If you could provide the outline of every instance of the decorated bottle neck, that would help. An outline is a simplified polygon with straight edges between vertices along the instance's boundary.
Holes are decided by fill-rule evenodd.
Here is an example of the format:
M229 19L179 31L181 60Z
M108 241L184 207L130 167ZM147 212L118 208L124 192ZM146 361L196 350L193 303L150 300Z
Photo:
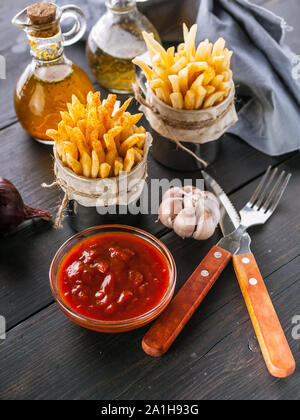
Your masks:
M136 7L136 0L106 0L106 2L107 8L113 12L118 13L125 13L130 11Z
M45 33L33 33L29 31L27 34L29 43L31 48L30 52L32 57L37 60L47 62L51 61L56 60L62 56L64 51L63 38L60 29L57 31L51 31L47 34Z

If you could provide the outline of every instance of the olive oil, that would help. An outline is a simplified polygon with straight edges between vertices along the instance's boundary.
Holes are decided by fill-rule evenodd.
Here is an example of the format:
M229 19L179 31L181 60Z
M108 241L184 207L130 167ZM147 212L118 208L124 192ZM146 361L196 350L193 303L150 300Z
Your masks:
M137 56L141 55L147 50L142 33L143 31L152 32L157 40L159 40L159 36L156 30L146 17L138 11L135 0L107 0L106 3L108 10L100 19L92 29L87 42L87 58L92 72L99 84L111 91L117 93L132 93L132 83L135 79L134 67L132 60Z
M94 90L91 81L82 69L73 63L71 67L65 64L52 66L47 68L41 67L37 69L31 74L31 66L28 67L17 83L14 97L16 114L23 128L33 137L39 140L48 140L52 142L46 134L47 129L57 129L57 125L61 119L60 111L67 111L66 103L71 102L72 94L76 95L83 104L86 100L87 93L91 90Z
M105 52L98 47L93 54L89 49L87 55L91 70L94 76L99 83L101 85L112 92L117 93L132 93L132 84L135 79L134 66L132 62L133 57L127 58L122 58L114 57Z
M64 51L64 45L70 45L79 40L85 31L86 25L85 19L81 9L70 6L60 8L54 4L46 2L32 4L20 12L13 18L12 23L26 32L31 51L32 61L24 70L16 85L14 97L16 114L23 128L38 141L47 144L53 144L52 140L45 134L48 129L56 129L58 124L61 119L60 112L67 110L67 103L71 102L73 93L84 103L88 92L94 88L88 76L84 71L65 56ZM74 19L77 24L72 31L61 33L60 23L66 16Z

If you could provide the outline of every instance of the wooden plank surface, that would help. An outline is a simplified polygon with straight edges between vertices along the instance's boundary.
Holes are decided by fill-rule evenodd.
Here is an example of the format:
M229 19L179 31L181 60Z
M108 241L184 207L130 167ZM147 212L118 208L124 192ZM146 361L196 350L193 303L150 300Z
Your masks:
M0 302L2 302L2 313L6 316L8 328L27 318L31 314L51 303L53 299L48 286L48 268L57 249L71 236L75 233L65 221L63 230L56 230L50 225L42 221L22 225L15 234L8 236L4 242L0 242L0 265L2 284L0 291ZM1 132L1 148L0 161L1 175L14 183L22 195L24 202L28 205L47 209L55 216L62 197L57 188L47 189L40 188L43 182L50 184L53 180L53 160L50 148L33 141L22 129L18 123L9 127ZM269 164L276 165L285 159L284 157L276 158L267 157L261 153L232 137L222 139L222 150L220 157L210 169L212 175L218 174L227 193L231 193L263 173ZM180 173L168 170L157 163L150 154L148 181L148 186L151 179L183 179L195 182L200 175L196 172L188 173L184 172ZM142 216L138 226L159 236L167 231L160 223L156 223L157 213ZM15 255L19 255L18 264L13 264ZM235 173L231 169L231 161L235 161ZM15 165L7 165L6 161L19 162ZM29 243L28 247L24 251L24 243ZM148 202L151 203L150 186Z
M7 338L1 349L2 360L7 369L0 371L1 395L5 398L79 398L94 399L115 398L135 399L143 398L184 399L220 398L239 398L245 397L247 392L247 378L253 377L251 392L275 400L278 396L273 387L278 381L267 374L260 354L251 352L248 347L249 339L254 340L254 334L231 266L230 265L167 355L161 359L152 359L144 354L139 346L147 327L136 331L118 335L107 335L91 332L74 325L61 314L54 304L10 330ZM282 166L294 174L293 180L277 212L265 227L255 229L252 236L254 252L294 351L296 358L300 356L298 343L291 339L292 317L296 314L299 306L299 257L300 221L297 217L300 200L299 190L300 174L298 170L300 159L298 155ZM174 255L178 268L178 288L191 273L212 244L221 236L218 232L212 240L205 242L183 241L170 233L162 238ZM233 197L235 203L244 203L256 185L257 180L235 193ZM286 394L293 398L293 392L300 383L300 377L297 371L286 387ZM212 382L210 390L201 385L208 375L219 378L217 383ZM226 386L234 378L235 387L231 386L229 395ZM234 342L234 357L228 346ZM176 385L168 388L170 381ZM58 386L61 391L58 397L57 392ZM46 382L43 375L47 375Z

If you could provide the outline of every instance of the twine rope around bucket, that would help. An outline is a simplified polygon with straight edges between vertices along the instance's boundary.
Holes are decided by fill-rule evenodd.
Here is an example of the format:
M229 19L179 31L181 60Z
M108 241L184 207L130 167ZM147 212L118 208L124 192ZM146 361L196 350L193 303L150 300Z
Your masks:
M224 111L215 118L210 118L210 119L192 122L184 122L172 119L161 115L161 114L154 105L149 103L142 95L138 83L133 83L133 88L135 99L143 106L147 108L160 120L164 123L164 127L170 135L170 128L177 128L194 131L194 130L211 127L224 117L228 113L229 113L234 103L234 99L230 102ZM198 156L198 155L182 144L182 140L171 138L171 134L169 139L178 145L177 146L191 155L198 161L206 167L209 166L207 162Z
M55 181L50 184L43 183L40 185L44 188L52 188L56 186L61 188L64 192L64 196L61 203L59 207L54 226L59 229L63 228L62 223L64 216L64 212L66 208L71 197L76 195L85 198L89 198L97 200L103 198L103 196L107 191L104 192L102 191L98 193L87 193L76 189L68 184L58 173L58 168L56 163L54 163L54 171ZM126 189L128 194L135 192L136 184L131 188ZM144 177L140 179L142 180L146 179L145 178L147 173L147 165L146 165Z

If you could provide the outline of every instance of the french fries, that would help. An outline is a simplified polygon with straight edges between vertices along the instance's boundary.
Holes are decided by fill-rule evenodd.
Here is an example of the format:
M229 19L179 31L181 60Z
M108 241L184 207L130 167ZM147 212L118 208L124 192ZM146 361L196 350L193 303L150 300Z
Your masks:
M176 109L197 110L210 108L217 105L227 98L231 89L232 83L232 72L230 69L230 63L233 52L225 48L225 39L219 38L214 45L207 39L198 45L195 44L197 32L197 25L193 25L190 31L184 23L183 27L184 43L180 44L176 49L172 47L166 51L154 38L153 34L143 32L144 39L146 43L150 56L152 64L152 68L138 58L134 59L133 63L141 68L147 77L150 88L160 100Z
M146 130L141 126L135 126L144 114L131 115L127 110L133 98L128 99L114 114L114 109L117 97L110 94L104 104L100 98L100 92L89 92L86 105L82 104L74 94L72 98L72 103L67 104L68 111L61 112L61 121L58 125L57 130L48 130L47 135L55 141L57 154L64 164L68 167L77 175L92 179L114 177L119 176L122 171L130 173L134 168L144 157L144 147L146 136ZM172 49L169 54L173 53Z

